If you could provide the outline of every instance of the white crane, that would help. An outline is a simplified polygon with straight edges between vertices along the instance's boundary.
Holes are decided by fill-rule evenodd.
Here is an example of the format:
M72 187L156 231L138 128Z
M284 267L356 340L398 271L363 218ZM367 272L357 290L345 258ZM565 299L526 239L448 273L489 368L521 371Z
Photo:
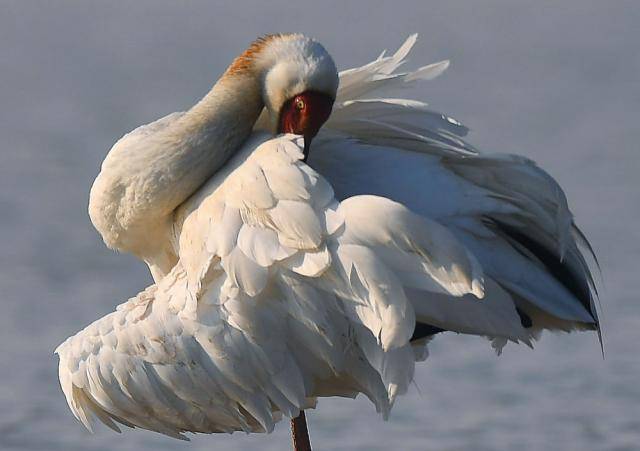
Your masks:
M117 423L183 438L183 432L270 432L280 417L298 418L294 432L303 434L304 409L313 406L317 397L366 395L384 417L412 380L415 361L426 358L426 341L439 332L452 331L488 337L498 352L507 341L530 343L544 330L599 330L594 285L583 250L593 254L574 222L561 187L547 174L522 156L479 153L463 140L467 128L418 101L385 97L387 91L437 76L449 65L445 61L404 73L396 71L417 39L412 35L395 54L338 74L332 58L318 42L297 34L261 37L234 61L210 92L188 112L174 113L125 135L111 149L91 190L89 214L108 247L136 255L148 264L156 283L58 346L60 383L73 414L90 430L94 417L118 431Z

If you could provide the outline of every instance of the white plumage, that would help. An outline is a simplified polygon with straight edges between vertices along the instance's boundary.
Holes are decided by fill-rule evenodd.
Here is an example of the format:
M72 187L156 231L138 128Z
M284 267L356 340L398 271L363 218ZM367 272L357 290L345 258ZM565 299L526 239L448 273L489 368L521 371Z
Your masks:
M331 72L323 47L299 35L284 35L260 42L268 50L258 66L273 78L255 73L268 84L256 94L256 83L244 75L235 80L232 68L205 99L187 113L175 113L133 132L114 145L92 190L91 218L109 246L136 254L150 265L156 283L60 345L60 382L72 412L90 429L94 416L116 430L116 422L183 438L182 432L270 431L281 416L294 417L321 396L365 394L385 416L413 378L414 361L425 357L425 340L441 329L487 336L498 350L508 341L531 343L541 329L597 329L593 281L578 244L588 244L574 225L563 192L551 177L523 157L480 154L463 140L467 130L455 120L432 111L422 102L384 97L389 90L437 76L447 68L447 61L406 73L395 72L415 42L414 35L393 55L341 73L339 90L316 73ZM313 88L336 94L335 110L314 142L308 163L303 162L302 138L290 134L273 138L275 99L292 86L296 91ZM282 60L293 52L304 71L284 82ZM250 99L243 110L229 102L238 88ZM268 96L248 111L254 97Z

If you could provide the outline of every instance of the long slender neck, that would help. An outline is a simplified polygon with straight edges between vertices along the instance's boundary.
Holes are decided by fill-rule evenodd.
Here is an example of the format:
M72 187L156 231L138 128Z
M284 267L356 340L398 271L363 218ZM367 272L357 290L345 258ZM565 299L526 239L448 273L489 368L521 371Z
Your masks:
M91 220L109 247L136 255L149 263L151 267L160 265L162 273L172 262L169 256L166 263L153 262L161 259L159 253L168 254L169 250L158 250L159 243L167 243L173 211L211 177L239 147L248 136L263 107L261 88L261 73L248 70L243 73L222 77L205 97L193 107L176 119L167 118L140 129L124 137L111 149L91 190L89 208Z
M256 75L249 73L243 76L223 77L206 96L166 131L175 140L169 153L158 152L163 171L171 175L165 179L168 198L163 202L153 201L154 209L161 205L164 213L171 212L196 190L225 163L248 137L264 106L261 93L260 78Z
M262 98L260 74L248 71L244 74L231 77L226 75L218 81L207 95L185 113L183 125L188 125L192 130L207 133L213 132L221 135L227 134L228 139L237 139L241 142L246 138L263 108L264 104Z

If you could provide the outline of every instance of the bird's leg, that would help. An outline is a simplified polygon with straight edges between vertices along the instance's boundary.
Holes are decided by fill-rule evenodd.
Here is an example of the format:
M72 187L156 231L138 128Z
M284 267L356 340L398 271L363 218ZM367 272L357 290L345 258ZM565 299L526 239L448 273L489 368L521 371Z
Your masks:
M294 451L310 451L312 450L310 442L304 410L301 410L299 416L295 418L291 419L291 431Z

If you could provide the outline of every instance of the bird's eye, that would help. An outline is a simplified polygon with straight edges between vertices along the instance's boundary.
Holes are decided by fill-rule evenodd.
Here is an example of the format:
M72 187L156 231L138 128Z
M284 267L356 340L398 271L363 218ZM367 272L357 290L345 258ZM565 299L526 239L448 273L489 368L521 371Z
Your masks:
M305 107L305 103L303 99L297 99L296 102L296 108L299 110L303 110Z

